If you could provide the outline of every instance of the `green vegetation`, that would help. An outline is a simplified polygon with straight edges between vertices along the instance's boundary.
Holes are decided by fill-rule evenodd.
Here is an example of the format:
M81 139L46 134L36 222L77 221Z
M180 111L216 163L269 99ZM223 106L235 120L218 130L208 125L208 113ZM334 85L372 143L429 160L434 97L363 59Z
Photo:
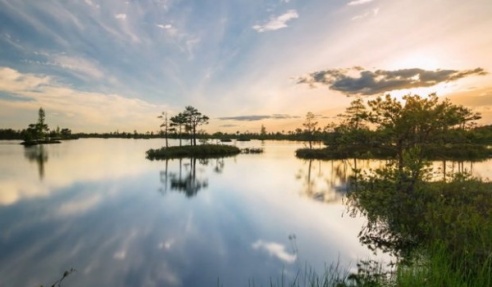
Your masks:
M178 131L179 133L178 137L181 139L182 133L182 127L184 127L186 131L190 133L191 141L191 145L196 146L197 135L198 131L197 132L197 127L201 125L208 124L209 116L204 115L195 108L191 106L186 106L184 111L175 116L171 118L171 124L169 125L170 129L172 127L171 131ZM167 122L166 125L166 129L165 133L167 134ZM181 146L181 140L180 143Z
M207 124L209 119L207 116L203 115L195 108L191 106L187 106L184 112L178 114L170 119L171 123L168 124L167 113L163 113L159 118L164 118L164 123L160 126L165 128L166 142L166 146L159 149L151 149L146 152L147 158L152 160L157 159L186 158L208 158L230 156L238 154L242 151L234 146L205 144L206 140L205 139L201 145L196 146L197 132L197 127L200 125ZM181 136L181 129L184 125L185 130L190 132L191 134L190 146L181 146L181 137L180 138L180 146L168 147L167 136L168 131L179 132Z
M360 241L372 249L391 253L398 258L398 270L391 282L397 286L490 286L492 278L492 208L491 183L460 173L449 175L436 179L428 161L437 157L459 157L491 155L487 149L474 153L470 152L478 146L463 145L449 136L460 134L468 123L480 116L460 106L451 105L448 101L439 102L432 94L429 98L405 97L403 104L389 97L369 101L370 110L350 114L339 129L341 139L348 145L360 145L364 142L370 143L369 154L384 146L388 162L384 168L362 171L356 169L352 188L348 196L348 203L353 214L360 213L367 217L368 222L359 235ZM374 132L369 130L366 121L375 126ZM373 286L387 286L388 284L376 280L378 284ZM355 159L364 153L352 153Z
M147 158L152 160L157 159L184 158L190 157L195 158L204 158L219 157L232 156L240 153L242 151L240 149L234 146L226 145L221 145L203 144L205 145L191 146L177 146L165 148L165 147L158 149L151 149L147 151Z
M375 146L360 144L353 144L351 145L340 145L315 149L305 148L296 150L296 156L305 159L345 159L349 158L366 159L392 159L397 155L396 151L393 147L385 145ZM485 145L468 143L464 144L448 144L444 145L434 144L428 144L422 145L422 155L429 160L446 160L469 161L480 161L492 157L492 150Z
M38 112L38 120L36 124L31 124L30 123L23 136L24 142L21 143L26 146L30 146L39 144L60 143L57 136L58 136L60 132L58 128L58 133L55 131L49 133L50 130L48 126L45 122L45 112L41 107Z
M482 160L492 156L492 152L484 144L472 140L478 138L485 139L485 135L480 137L471 129L474 120L480 119L480 115L462 106L451 104L448 100L440 101L436 95L432 94L427 97L407 96L400 101L388 95L384 97L379 97L374 100L368 101L366 106L361 99L354 100L343 115L338 115L342 122L337 125L333 124L329 127L333 130L325 140L326 148L315 150L302 149L297 152L297 156L301 158L335 159L346 158L397 158L401 163L404 150L418 146L422 157L431 160Z

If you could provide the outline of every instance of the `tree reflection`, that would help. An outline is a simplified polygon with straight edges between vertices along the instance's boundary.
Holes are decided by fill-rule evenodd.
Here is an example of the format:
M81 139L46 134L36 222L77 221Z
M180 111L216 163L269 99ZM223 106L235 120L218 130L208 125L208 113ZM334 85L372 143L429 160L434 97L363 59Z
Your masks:
M33 146L25 147L24 152L25 157L31 162L35 162L37 164L38 168L39 177L41 180L44 178L45 172L45 164L48 160L48 152L45 150L43 145L35 145Z
M306 160L306 169L302 169L295 175L298 180L302 181L303 185L302 193L307 196L316 200L324 202L335 202L341 200L353 182L352 177L353 170L357 167L357 159L354 163L347 160L334 160L330 161L312 160Z
M208 187L208 179L204 177L203 172L199 167L202 166L212 166L214 172L220 174L224 168L224 158L208 159L186 158L187 159L178 159L177 170L169 170L169 162L174 160L165 160L165 169L160 172L160 180L163 186L158 190L163 194L167 193L170 190L184 193L189 198L193 197L198 194L199 191Z

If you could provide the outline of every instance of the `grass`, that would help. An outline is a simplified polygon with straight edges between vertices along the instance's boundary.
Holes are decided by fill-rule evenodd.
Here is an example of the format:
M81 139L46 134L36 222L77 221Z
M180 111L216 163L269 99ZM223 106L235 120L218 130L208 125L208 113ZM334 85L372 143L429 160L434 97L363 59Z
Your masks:
M395 275L394 286L405 287L421 286L438 287L444 286L449 287L482 287L492 286L492 258L490 258L475 268L473 277L466 273L466 260L456 260L449 256L448 249L436 243L431 249L426 251L416 262L409 266L400 266Z
M211 158L231 156L239 154L241 151L240 149L234 146L227 145L205 144L204 145L190 146L181 146L165 147L158 149L151 149L146 152L148 159L152 160L161 159L184 158L190 157L199 158Z
M345 159L349 158L372 159L380 159L395 158L396 152L392 146L384 146L372 147L368 145L358 145L345 145L329 146L324 148L316 149L303 148L296 150L296 157L306 159ZM492 150L488 149L486 145L476 144L458 144L438 145L428 144L422 146L422 156L429 160L455 160L478 161L487 159L492 157Z

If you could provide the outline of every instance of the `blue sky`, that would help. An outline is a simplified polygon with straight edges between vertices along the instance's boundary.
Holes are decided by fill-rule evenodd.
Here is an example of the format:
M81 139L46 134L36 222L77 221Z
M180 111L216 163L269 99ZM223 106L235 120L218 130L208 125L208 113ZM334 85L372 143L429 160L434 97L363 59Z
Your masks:
M157 116L164 110L172 116L191 104L211 118L207 131L259 131L262 124L270 131L295 129L300 126L306 113L311 111L323 118L331 118L344 109L354 96L372 97L389 91L395 95L411 92L426 94L434 91L484 114L483 123L492 123L492 78L489 73L492 69L492 16L492 2L488 0L461 1L455 0L352 0L267 0L263 1L173 0L141 0L121 1L111 0L47 1L0 0L0 128L24 128L37 119L37 108L42 107L47 111L47 122L52 127L68 127L75 131L156 131L159 127Z

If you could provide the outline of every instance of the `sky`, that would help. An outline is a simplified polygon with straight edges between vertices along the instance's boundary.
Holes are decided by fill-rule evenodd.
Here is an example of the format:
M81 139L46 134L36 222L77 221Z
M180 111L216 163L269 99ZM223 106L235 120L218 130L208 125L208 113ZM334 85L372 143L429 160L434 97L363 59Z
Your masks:
M487 0L234 0L0 0L0 128L22 129L37 121L37 111L41 106L46 112L46 122L51 127L70 128L73 132L158 131L162 120L157 117L164 111L171 117L191 105L210 118L209 124L201 127L209 132L259 132L263 124L268 132L293 130L301 126L307 112L317 114L321 124L333 120L356 97L369 99L389 93L397 97L406 94L426 95L434 92L483 115L480 124L492 124L492 1Z

